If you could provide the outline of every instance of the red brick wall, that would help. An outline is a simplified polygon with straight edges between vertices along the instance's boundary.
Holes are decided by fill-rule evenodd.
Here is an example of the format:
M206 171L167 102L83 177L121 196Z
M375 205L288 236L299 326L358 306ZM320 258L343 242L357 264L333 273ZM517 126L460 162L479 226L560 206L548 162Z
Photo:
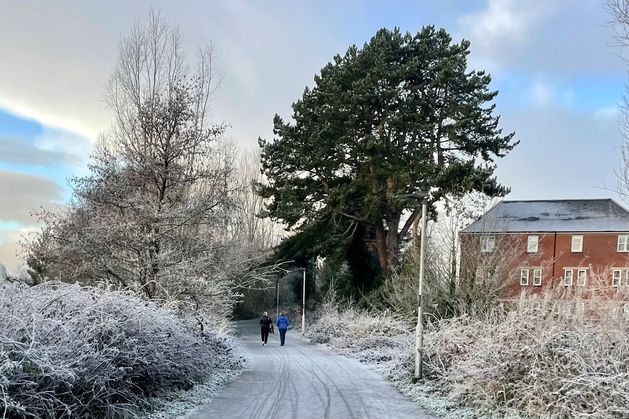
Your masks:
M532 292L540 292L547 287L563 286L564 268L587 268L586 287L577 287L577 270L573 272L573 288L591 290L611 287L611 268L629 268L629 252L617 252L618 235L627 233L533 233L517 234L496 234L496 247L493 254L481 254L480 249L481 234L461 234L461 263L462 281L465 281L465 276L471 272L479 254L485 259L495 257L500 254L500 258L505 260L503 274L513 278L508 281L505 291L507 297L517 296L525 288ZM542 267L542 286L533 286L532 270L529 274L529 285L525 287L520 285L520 268L538 268ZM527 253L528 235L539 235L538 253ZM583 235L583 252L571 252L572 235ZM621 287L626 287L624 276Z

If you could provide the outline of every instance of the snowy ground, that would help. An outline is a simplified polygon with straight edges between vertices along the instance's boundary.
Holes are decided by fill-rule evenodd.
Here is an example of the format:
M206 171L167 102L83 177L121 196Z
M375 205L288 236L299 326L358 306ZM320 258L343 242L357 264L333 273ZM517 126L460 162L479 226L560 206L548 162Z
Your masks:
M270 335L269 346L261 347L257 320L239 323L239 336L248 361L247 368L240 377L214 396L213 401L201 407L187 417L191 419L216 418L371 418L433 418L406 398L381 377L360 362L334 354L322 347L310 345L301 340L296 330L288 330L286 346L280 347L278 334Z

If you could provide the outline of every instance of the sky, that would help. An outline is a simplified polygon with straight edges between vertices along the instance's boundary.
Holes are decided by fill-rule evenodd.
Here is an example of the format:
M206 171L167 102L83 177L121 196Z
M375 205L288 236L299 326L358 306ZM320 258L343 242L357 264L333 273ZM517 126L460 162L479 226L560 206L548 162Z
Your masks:
M361 0L319 0L315 1L269 0L126 1L88 2L81 0L57 2L26 0L0 0L0 262L14 271L22 262L16 254L21 236L30 237L38 227L31 213L39 208L58 208L71 197L68 178L86 174L90 151L99 134L110 128L111 114L104 101L104 87L114 66L120 36L129 32L136 20L145 20L150 10L159 11L169 24L180 27L186 48L192 56L199 47L212 45L222 82L212 104L212 119L230 124L228 135L244 147L256 147L258 137L271 138L274 113L289 119L291 106L327 62L353 44L363 45L382 27L397 28L414 33L426 24L445 28L456 41L470 39L469 68L489 70L493 78L491 86L499 91L496 110L505 132L515 131L520 144L506 157L498 161L497 178L512 189L508 199L618 198L616 174L621 167L618 107L624 92L628 65L615 45L604 0Z

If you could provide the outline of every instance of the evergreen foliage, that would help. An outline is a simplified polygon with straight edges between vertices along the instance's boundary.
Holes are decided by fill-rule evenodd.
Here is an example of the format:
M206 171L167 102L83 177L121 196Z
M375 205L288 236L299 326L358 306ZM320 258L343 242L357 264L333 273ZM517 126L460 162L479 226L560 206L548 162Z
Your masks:
M483 71L471 71L467 69L468 40L456 44L445 30L427 26L415 35L382 28L362 49L352 45L343 56L338 55L315 76L315 87L305 89L302 98L293 104L293 122L286 122L276 115L274 119L274 140L258 139L262 152L262 164L268 183L260 187L260 194L269 201L265 214L284 222L302 237L293 239L291 246L301 242L301 251L315 254L343 256L352 264L354 235L362 235L364 240L377 255L377 266L386 273L396 269L400 245L420 212L419 191L429 192L431 204L445 195L459 196L474 190L483 191L489 195L500 196L509 192L493 178L496 157L502 157L516 145L512 134L502 134L492 101L498 93L489 89L490 76ZM412 215L402 225L403 213Z

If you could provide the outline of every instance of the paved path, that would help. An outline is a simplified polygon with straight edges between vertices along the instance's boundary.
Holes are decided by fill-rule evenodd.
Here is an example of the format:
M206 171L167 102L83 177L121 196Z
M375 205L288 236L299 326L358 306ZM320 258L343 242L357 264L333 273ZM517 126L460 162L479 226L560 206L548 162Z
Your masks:
M400 393L382 378L357 361L340 356L322 348L302 342L296 330L288 330L285 347L279 346L279 334L270 335L268 346L262 348L257 323L249 321L239 323L239 336L247 356L247 368L240 377L217 394L211 402L203 406L188 418L195 419L216 418L225 419L275 419L284 418L299 419L322 418L330 419L345 418L365 418L370 419L393 418L397 419L416 418L433 418Z

